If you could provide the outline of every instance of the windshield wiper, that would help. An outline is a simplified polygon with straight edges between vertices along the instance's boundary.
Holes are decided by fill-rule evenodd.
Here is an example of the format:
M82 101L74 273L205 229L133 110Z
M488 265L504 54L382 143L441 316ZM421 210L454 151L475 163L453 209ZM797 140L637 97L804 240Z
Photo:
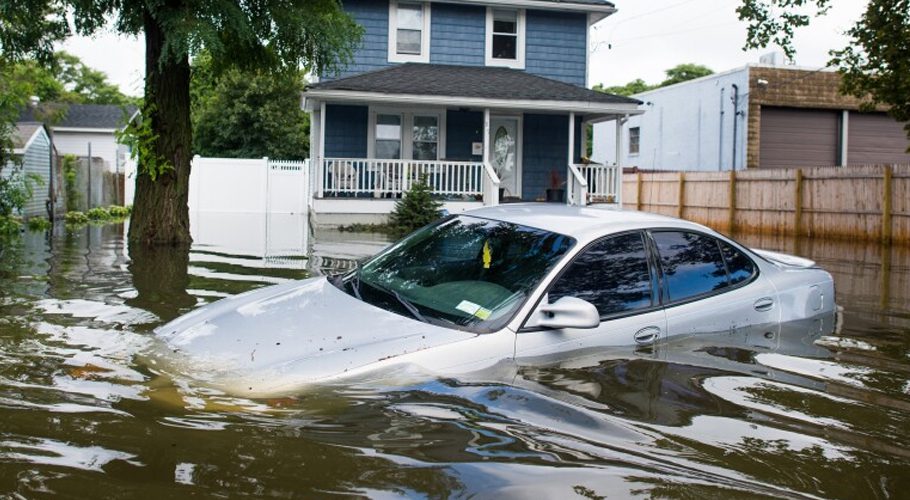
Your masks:
M357 262L355 268L354 273L350 281L352 290L354 292L356 299L363 301L360 291L360 287L361 277L360 279L361 267L360 262Z
M424 315L420 313L416 306L408 300L401 296L397 291L391 290L386 290L390 293L404 306L406 310L410 313L418 320L422 322L431 323Z

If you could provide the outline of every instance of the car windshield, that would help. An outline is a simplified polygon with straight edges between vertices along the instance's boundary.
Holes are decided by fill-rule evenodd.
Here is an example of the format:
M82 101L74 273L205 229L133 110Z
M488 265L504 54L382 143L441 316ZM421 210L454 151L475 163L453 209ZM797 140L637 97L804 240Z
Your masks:
M467 216L456 216L426 227L408 236L371 259L350 273L333 281L343 291L373 305L426 322L480 333L498 330L508 322L527 297L556 263L576 242L571 237L521 225Z

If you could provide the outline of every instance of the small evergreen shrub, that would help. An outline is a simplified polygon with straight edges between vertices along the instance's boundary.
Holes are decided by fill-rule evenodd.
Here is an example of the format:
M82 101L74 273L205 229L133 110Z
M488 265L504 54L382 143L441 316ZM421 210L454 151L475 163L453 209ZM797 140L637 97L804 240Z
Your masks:
M130 211L127 207L121 206L112 205L112 206L107 207L107 211L112 218L125 218L130 215Z
M111 215L108 210L103 207L95 207L90 209L86 212L86 216L91 220L98 221L102 221L110 219Z
M84 213L79 211L70 211L65 214L64 218L66 223L71 225L75 225L86 224L89 220L88 216Z
M28 218L27 225L28 229L32 231L45 231L52 228L52 223L46 218L42 216L36 216Z
M439 219L442 205L439 201L433 199L431 189L426 180L426 176L421 176L396 204L390 216L390 225L401 234L408 233Z

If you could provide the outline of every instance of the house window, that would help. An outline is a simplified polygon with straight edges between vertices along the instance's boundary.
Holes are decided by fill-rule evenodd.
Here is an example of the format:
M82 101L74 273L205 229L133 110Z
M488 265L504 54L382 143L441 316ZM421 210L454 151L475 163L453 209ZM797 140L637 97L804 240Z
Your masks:
M391 0L389 18L389 62L429 62L429 42L430 8L428 3L401 2Z
M524 69L525 33L525 14L524 10L498 9L490 7L487 11L486 26L486 65L491 66L505 66L520 69Z
M402 119L401 115L389 114L376 114L375 137L375 158L386 159L401 159L401 125Z
M638 155L640 150L640 127L631 127L629 130L629 155Z
M439 129L437 116L425 116L415 115L413 118L412 158L416 160L438 160Z

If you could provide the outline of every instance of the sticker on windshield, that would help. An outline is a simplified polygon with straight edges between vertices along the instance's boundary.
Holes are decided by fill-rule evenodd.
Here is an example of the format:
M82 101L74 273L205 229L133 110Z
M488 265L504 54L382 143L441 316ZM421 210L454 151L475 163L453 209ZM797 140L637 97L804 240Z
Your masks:
M471 315L475 315L478 310L481 309L480 305L466 300L462 300L455 308L459 310Z
M491 310L480 306L480 305L463 299L456 307L456 309L483 320L488 319L491 314Z

